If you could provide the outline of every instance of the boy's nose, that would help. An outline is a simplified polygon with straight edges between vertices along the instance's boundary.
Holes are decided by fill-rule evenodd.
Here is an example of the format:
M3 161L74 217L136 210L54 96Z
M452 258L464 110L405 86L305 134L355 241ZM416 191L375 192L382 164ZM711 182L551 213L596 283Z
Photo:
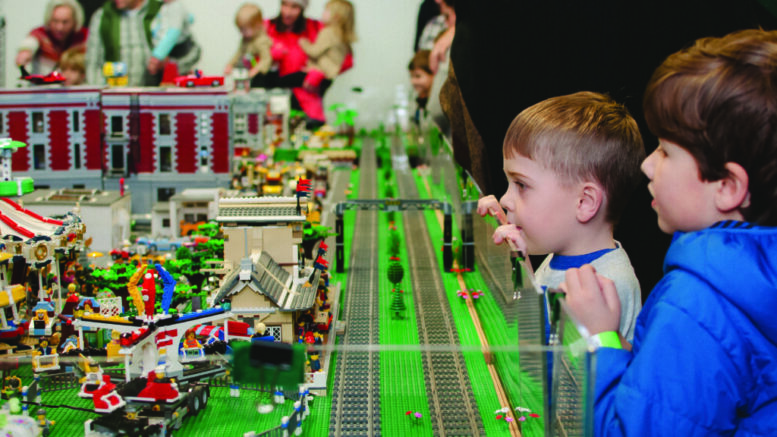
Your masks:
M499 199L499 202L500 206L504 209L510 209L507 204L508 199L507 192Z
M650 179L652 179L653 172L654 166L654 157L657 151L654 151L644 159L640 167L641 171Z

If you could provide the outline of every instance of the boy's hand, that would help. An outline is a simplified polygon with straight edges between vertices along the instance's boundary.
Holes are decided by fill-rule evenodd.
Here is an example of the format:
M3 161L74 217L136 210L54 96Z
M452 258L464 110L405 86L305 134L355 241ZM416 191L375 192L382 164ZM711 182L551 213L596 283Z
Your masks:
M259 73L259 64L257 64L251 68L248 73L248 77L252 79Z
M611 331L618 331L620 318L620 303L616 288L613 282L609 279L597 274L593 266L586 264L579 268L574 268L566 270L565 282L559 286L566 294L566 301L573 316L588 329L591 336L602 332Z
M147 70L148 70L150 74L154 75L158 73L162 69L164 65L164 61L151 56L148 61L147 66Z
M493 216L498 222L501 225L508 224L507 219L501 206L494 195L489 195L478 199L477 213L482 217L489 215Z
M519 252L524 257L527 253L527 245L520 233L521 229L517 226L513 224L505 224L500 226L494 231L493 238L494 243L498 245L507 242L510 246L511 250Z

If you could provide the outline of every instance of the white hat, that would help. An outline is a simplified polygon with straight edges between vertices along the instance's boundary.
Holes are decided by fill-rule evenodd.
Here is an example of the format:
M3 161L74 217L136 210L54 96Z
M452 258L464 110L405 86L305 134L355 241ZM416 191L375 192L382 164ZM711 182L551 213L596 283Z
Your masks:
M291 2L296 4L302 8L303 9L305 9L308 5L309 4L309 0L290 0Z

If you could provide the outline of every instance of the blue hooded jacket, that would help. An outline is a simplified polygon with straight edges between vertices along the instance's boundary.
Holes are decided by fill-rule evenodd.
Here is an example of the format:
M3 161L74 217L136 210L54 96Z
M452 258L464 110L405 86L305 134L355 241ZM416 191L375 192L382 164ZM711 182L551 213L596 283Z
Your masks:
M728 221L697 232L676 233L664 262L664 276L654 288L637 320L632 352L602 347L596 354L595 435L604 436L706 436L710 435L777 436L777 228L758 227L747 223Z

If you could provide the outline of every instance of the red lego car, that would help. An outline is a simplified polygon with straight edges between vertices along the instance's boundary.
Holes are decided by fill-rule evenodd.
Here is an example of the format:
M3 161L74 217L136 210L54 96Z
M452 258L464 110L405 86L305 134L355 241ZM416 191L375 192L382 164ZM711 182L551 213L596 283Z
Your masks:
M224 85L224 76L203 76L200 70L195 70L195 74L176 77L174 81L174 84L179 87L211 86L215 87Z
M50 84L63 83L66 79L56 70L46 75L36 74L29 74L24 66L20 66L21 76L22 79L36 85L43 84Z

